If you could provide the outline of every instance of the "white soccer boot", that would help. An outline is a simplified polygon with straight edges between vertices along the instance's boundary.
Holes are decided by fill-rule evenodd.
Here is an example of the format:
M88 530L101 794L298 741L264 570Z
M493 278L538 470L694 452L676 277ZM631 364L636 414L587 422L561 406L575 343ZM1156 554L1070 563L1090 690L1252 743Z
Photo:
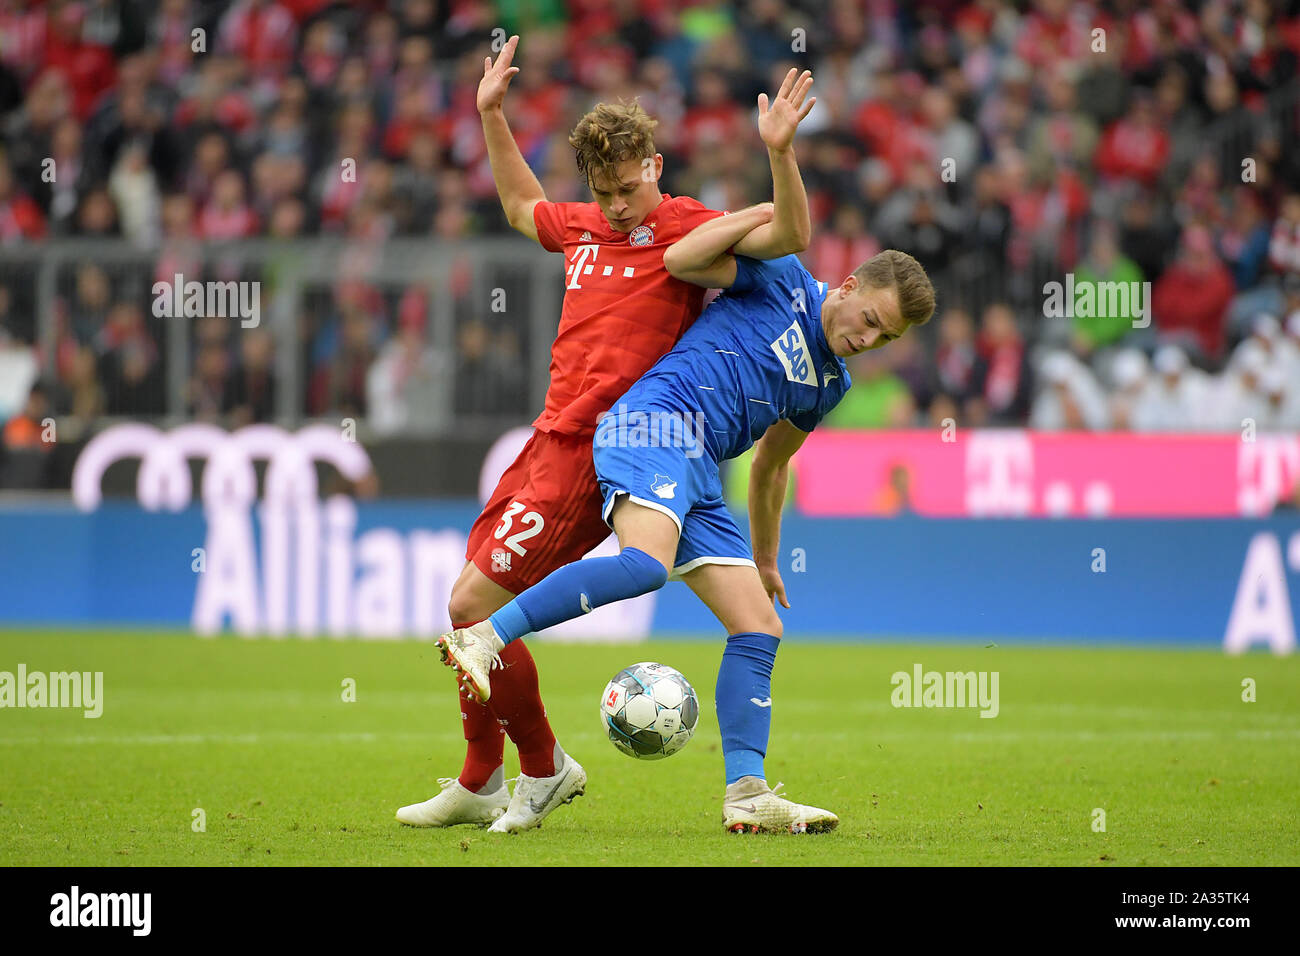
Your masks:
M533 778L521 773L507 811L488 828L489 833L514 833L540 826L543 820L556 808L584 794L587 776L582 766L566 753L563 764L554 775L542 778Z
M461 675L460 679L465 688L485 704L490 698L489 673L492 667L503 667L499 653L506 645L496 633L489 619L439 637L437 641L443 663L452 667Z
M727 786L724 801L723 824L728 831L738 833L814 833L827 832L835 828L839 821L835 814L820 808L797 804L779 795L783 785L778 783L776 790L770 789L765 780L754 776L747 776Z
M438 778L442 792L425 802L402 807L396 811L396 819L402 823L415 827L446 827L461 824L488 825L503 815L510 800L510 793L504 782L497 791L487 794L477 794L468 790L455 778Z

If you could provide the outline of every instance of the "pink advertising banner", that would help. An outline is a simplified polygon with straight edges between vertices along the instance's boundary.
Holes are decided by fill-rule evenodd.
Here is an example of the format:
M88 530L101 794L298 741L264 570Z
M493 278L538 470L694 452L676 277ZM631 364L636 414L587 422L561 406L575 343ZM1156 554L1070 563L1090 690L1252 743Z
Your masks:
M812 434L794 460L797 474L796 506L809 516L884 516L908 510L926 516L1228 517L1266 515L1300 478L1300 434L1260 434L1244 438L1239 434L1044 433L1010 429L915 430L884 432L818 430Z

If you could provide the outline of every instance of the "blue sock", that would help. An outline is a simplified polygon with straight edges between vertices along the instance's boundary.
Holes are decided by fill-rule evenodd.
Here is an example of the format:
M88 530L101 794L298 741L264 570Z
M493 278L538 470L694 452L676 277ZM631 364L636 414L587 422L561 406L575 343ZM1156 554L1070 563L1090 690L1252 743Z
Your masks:
M715 702L722 741L727 785L734 783L744 776L755 776L765 780L764 760L769 738L771 714L770 680L779 640L776 636L755 632L745 632L729 636L721 662L715 692Z
M616 556L584 559L562 566L489 617L497 633L506 644L522 636L580 616L599 606L644 594L662 587L666 582L668 574L664 566L644 552L635 548L625 548Z

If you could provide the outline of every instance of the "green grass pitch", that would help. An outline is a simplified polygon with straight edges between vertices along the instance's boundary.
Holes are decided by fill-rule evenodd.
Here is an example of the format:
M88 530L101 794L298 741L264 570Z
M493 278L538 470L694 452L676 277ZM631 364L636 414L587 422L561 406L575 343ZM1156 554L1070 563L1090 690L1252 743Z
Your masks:
M590 774L586 797L556 811L541 830L501 838L470 826L439 830L403 828L392 816L397 807L437 793L436 777L457 774L463 752L452 677L429 642L201 639L180 634L0 632L0 671L103 671L105 712L96 720L70 709L1 709L0 717L0 865L508 865L599 864L844 865L1298 865L1300 856L1300 658L1144 649L805 643L793 635L778 654L768 772L796 799L834 809L843 821L836 833L818 836L735 836L721 829L722 758L711 698L722 642L659 642L630 646L566 646L532 642L552 722L562 742ZM620 667L653 659L683 670L702 697L701 724L691 744L670 759L647 763L622 756L604 738L597 711L601 689ZM998 671L1001 713L989 720L975 710L894 708L889 677L918 663L927 670ZM1242 701L1243 679L1255 681L1257 701ZM356 702L342 700L347 678L355 680ZM518 772L513 749L507 744L507 774ZM203 810L207 829L195 833L195 809ZM1097 808L1105 811L1105 832L1094 830Z

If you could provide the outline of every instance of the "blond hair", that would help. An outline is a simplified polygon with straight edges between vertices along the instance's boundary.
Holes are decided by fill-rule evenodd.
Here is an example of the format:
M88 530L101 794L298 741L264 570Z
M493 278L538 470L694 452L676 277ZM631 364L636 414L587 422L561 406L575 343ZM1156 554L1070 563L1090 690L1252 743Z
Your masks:
M936 304L935 290L923 266L912 256L900 251L891 249L882 251L858 267L853 274L859 284L865 284L877 289L894 288L897 292L901 317L910 325L924 325L934 313Z
M613 182L617 180L617 165L629 159L646 159L655 155L653 132L658 124L637 101L628 103L621 101L617 104L602 103L583 116L569 136L569 143L575 150L578 171L590 186L595 174L602 173Z

